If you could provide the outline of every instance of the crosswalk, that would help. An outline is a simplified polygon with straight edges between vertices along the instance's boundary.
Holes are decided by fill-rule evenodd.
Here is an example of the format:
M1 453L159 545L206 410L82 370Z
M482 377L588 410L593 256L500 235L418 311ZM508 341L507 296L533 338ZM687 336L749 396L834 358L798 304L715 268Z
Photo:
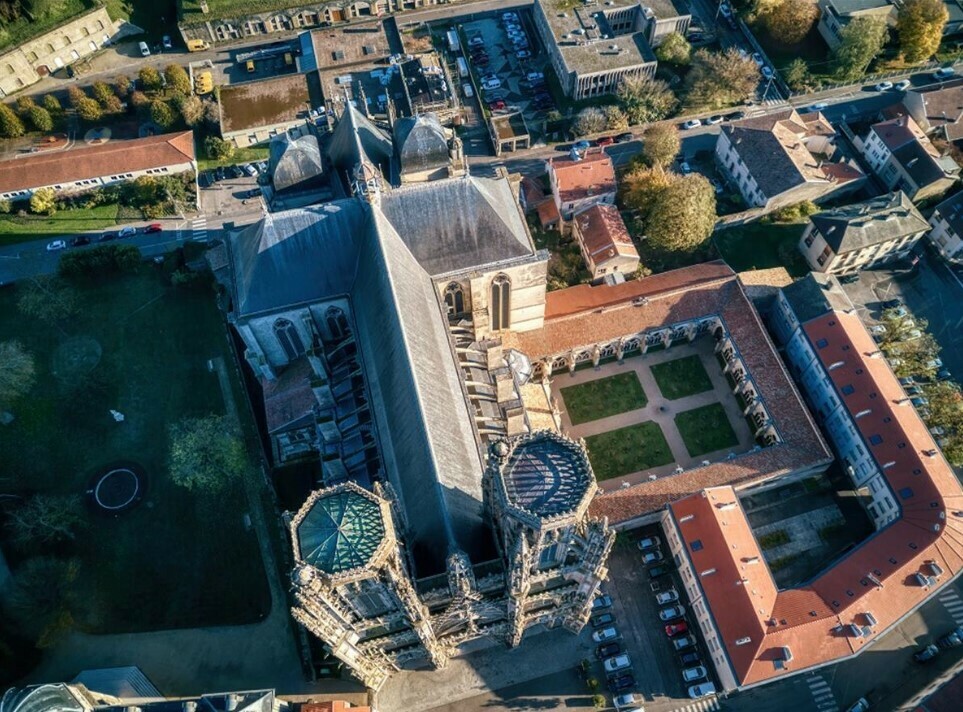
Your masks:
M951 589L941 594L938 599L948 611L958 625L963 625L963 599L956 591Z
M717 697L710 697L695 701L683 707L678 708L672 711L674 712L713 712L721 708Z
M807 679L807 683L810 689L816 708L821 712L838 712L839 708L830 687L821 676L812 676Z
M191 236L194 241L202 242L206 242L208 238L207 221L206 217L199 217L191 221Z

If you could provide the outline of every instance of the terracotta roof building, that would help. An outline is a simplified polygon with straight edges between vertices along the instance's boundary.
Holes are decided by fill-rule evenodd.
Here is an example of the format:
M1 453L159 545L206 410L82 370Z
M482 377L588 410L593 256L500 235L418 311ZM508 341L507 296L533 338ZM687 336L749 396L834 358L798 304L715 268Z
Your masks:
M555 203L561 216L567 220L574 214L600 203L614 204L617 186L614 166L612 160L601 148L588 150L580 157L548 160L548 172L550 184Z
M680 557L683 579L723 686L728 689L748 687L855 656L956 577L963 568L963 489L853 308L844 310L836 296L818 297L823 292L842 293L834 277L818 282L812 278L802 291L784 290L775 318L786 352L857 488L866 492L863 502L878 528L876 533L810 582L794 589L778 590L732 488L712 488L671 504L663 518L671 550Z
M50 187L61 193L83 192L97 187L128 181L143 175L168 175L197 170L192 130L129 140L113 140L98 145L75 148L68 151L38 152L0 162L0 198L11 200L26 200L39 188Z
M573 233L580 247L581 252L593 280L615 272L632 275L639 265L639 256L617 207L603 203L591 207L576 215L573 220Z

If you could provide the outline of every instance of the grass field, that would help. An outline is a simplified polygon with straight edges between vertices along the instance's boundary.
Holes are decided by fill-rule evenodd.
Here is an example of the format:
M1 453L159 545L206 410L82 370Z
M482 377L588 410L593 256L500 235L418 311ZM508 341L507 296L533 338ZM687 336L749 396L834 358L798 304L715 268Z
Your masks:
M642 423L584 438L596 478L600 481L668 464L673 461L673 456L659 425L651 420Z
M209 286L171 288L152 267L145 266L140 274L102 280L79 288L82 310L57 327L26 320L17 310L17 287L0 292L0 341L16 338L35 356L38 379L31 392L12 407L16 420L0 430L0 460L5 492L24 495L36 492L83 495L93 471L117 460L132 460L147 469L148 491L140 506L114 519L90 514L87 528L60 553L80 559L78 628L94 633L131 632L184 627L255 623L270 607L270 598L255 534L245 530L242 519L249 507L241 481L229 482L219 493L196 494L174 484L167 475L167 425L185 417L224 413L225 405L216 373L208 372L207 359L222 357L230 364L229 346ZM99 346L103 356L87 374L65 372L63 354L82 340ZM35 553L5 542L3 547L12 567ZM121 424L113 420L108 410L117 409L127 417Z
M714 387L698 355L694 355L653 365L650 370L657 383L662 394L667 400L674 400L710 390Z
M198 159L198 171L208 170L223 166L263 161L267 161L269 157L269 150L267 146L255 146L244 148L236 149L234 154L230 159L218 160L202 158ZM203 146L195 146L198 156L204 155Z
M59 25L72 19L94 8L96 4L82 0L60 0L56 3L50 3L48 11L31 18L25 14L12 22L4 21L0 22L0 50L5 50L15 45L20 45L29 40L50 31Z
M644 407L648 401L636 373L631 371L560 389L561 394L572 424L576 425Z
M713 239L722 258L735 270L739 272L784 266L791 276L798 278L807 275L809 269L797 246L805 227L805 223L781 224L764 224L759 221L715 232Z
M738 445L738 439L730 424L722 404L714 403L709 405L681 413L675 417L675 423L691 457L695 457Z
M107 204L88 209L80 209L60 210L51 217L31 215L21 217L14 215L0 215L0 245L9 244L48 237L57 237L70 236L82 231L107 228L118 223L119 206L115 204Z

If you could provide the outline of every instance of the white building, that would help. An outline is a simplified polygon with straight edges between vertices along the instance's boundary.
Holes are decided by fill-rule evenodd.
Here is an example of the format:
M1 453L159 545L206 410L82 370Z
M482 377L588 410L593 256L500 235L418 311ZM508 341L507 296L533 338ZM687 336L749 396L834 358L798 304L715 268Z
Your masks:
M937 250L943 258L950 262L963 264L963 193L958 193L939 204L935 209L929 220L932 229L928 237L931 243Z

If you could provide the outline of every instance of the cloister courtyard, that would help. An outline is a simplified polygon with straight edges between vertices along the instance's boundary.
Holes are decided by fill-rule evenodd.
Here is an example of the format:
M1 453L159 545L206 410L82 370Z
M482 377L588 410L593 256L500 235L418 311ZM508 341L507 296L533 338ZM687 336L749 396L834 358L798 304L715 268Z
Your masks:
M584 438L596 477L599 481L612 480L608 485L640 482L652 475L661 476L671 474L678 468L689 469L706 461L715 462L755 447L754 437L714 353L714 340L702 337L692 342L625 358L623 362L611 361L596 368L586 367L569 374L556 374L550 388L561 412L563 431L572 438Z

